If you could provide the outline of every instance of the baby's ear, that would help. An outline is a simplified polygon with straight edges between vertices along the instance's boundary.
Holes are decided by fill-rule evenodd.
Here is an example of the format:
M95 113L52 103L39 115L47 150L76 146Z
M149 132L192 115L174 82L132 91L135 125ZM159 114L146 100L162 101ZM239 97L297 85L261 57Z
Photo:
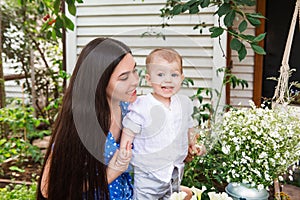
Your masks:
M145 74L145 78L147 82L148 85L151 86L152 86L151 80L151 76L149 74Z
M181 81L183 81L185 77L182 73L181 76Z

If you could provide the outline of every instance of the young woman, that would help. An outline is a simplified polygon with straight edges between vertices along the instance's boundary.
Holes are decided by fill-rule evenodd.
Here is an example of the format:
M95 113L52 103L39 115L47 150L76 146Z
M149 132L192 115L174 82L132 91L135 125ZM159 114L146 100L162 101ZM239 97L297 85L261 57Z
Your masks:
M122 117L127 113L127 104L123 102L133 102L136 98L136 88L138 84L138 76L135 69L135 62L128 47L124 44L116 40L104 38L97 38L86 45L83 49L79 57L64 97L62 107L55 123L49 147L45 157L45 160L39 181L37 199L132 199L133 193L130 174L126 171L131 155L131 149L129 144L121 153L118 149L120 136L122 127L121 125Z

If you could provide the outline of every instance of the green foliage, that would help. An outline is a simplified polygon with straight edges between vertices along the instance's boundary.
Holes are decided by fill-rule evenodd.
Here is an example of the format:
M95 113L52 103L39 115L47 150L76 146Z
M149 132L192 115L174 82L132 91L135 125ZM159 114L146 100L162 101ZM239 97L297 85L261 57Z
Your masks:
M255 53L264 55L265 53L264 49L257 44L264 39L265 35L266 34L262 34L256 37L251 35L244 35L243 33L248 27L248 23L255 27L261 25L261 19L265 18L259 13L246 13L243 8L247 6L254 6L257 2L254 0L191 0L187 1L175 0L167 0L165 7L161 9L161 17L168 19L180 14L188 12L190 14L196 14L201 13L201 9L206 8L212 6L217 6L217 11L215 12L219 19L219 25L209 28L212 38L220 37L225 31L232 35L232 39L230 47L234 50L238 52L240 62L247 56L247 51L244 43L249 43L251 47L255 52ZM238 26L237 30L233 30L233 25L237 16L242 19ZM204 26L208 26L204 23L196 25L193 29L198 28ZM224 26L221 25L221 19L223 19ZM164 28L167 24L167 23L161 24ZM199 30L202 32L202 29Z
M200 134L200 139L199 143L201 143L205 145L209 153L202 157L196 157L192 162L186 163L184 173L182 184L191 187L193 186L201 189L203 185L209 189L202 194L202 199L209 199L207 193L213 190L210 188L216 188L212 191L224 191L226 180L226 175L224 169L223 162L225 154L221 150L221 145L214 137L212 132L210 128L212 123L214 124L220 101L223 88L228 84L233 88L240 86L243 88L248 87L247 81L240 79L233 75L229 69L225 68L220 68L216 70L217 75L223 74L223 77L221 86L219 90L211 88L198 88L197 93L190 98L193 100L198 100L199 104L198 106L194 106L193 118L197 120L199 128L201 129ZM217 97L217 101L215 105L212 104L211 101L214 95L218 96ZM222 109L225 110L231 105L227 105ZM209 101L204 101L205 96Z
M192 100L196 100L200 103L198 104L200 105L194 106L193 118L197 120L199 126L200 126L208 122L209 127L210 123L215 121L216 113L217 109L218 110L221 97L221 91L222 93L224 87L228 84L233 88L237 88L236 87L241 85L242 89L249 86L248 85L247 81L239 78L233 74L232 74L230 70L226 68L219 68L216 72L218 76L221 74L223 75L222 83L220 88L219 89L211 88L198 88L196 94L190 97ZM211 101L213 98L215 94L217 98L217 101L215 105L212 104ZM224 110L231 106L227 105L222 109ZM193 81L190 81L190 84L193 85ZM207 99L207 101L203 100Z
M18 184L14 185L12 184L0 189L0 196L2 200L32 200L36 199L36 192L37 186L35 183L28 186L24 184L22 185Z
M57 109L50 112L51 111L45 109L56 99L60 97L63 89L63 82L66 77L62 64L62 50L59 46L59 41L54 38L49 38L49 32L44 29L44 23L54 19L49 13L49 8L52 4L52 1L34 1L24 0L20 1L12 0L5 0L5 3L1 5L2 15L2 29L3 47L4 58L3 62L7 62L12 63L12 66L17 74L25 74L25 81L22 86L31 97L35 93L38 98L33 103L38 116L41 116L47 119L52 123L54 115L57 113ZM70 23L64 16L58 19L57 29L59 30L58 26L63 27L65 22ZM31 82L32 82L31 77L33 70L35 78L33 82L35 83L33 89ZM31 66L33 60L34 62L34 70Z
M17 157L18 163L21 163L28 160L30 158L34 160L36 162L41 162L42 158L41 150L37 147L32 145L28 142L23 139L19 138L10 138L8 139L4 138L0 140L0 163L10 158L12 158ZM16 168L12 168L11 170L16 170Z
M182 185L186 185L186 186L190 187L194 186L198 188L202 188L202 186L204 186L208 188L215 188L217 192L218 191L223 191L224 189L224 184L226 183L226 179L224 171L223 172L222 161L223 157L225 154L218 149L214 149L209 152L209 153L202 157L198 157L194 158L194 160L188 163L186 163L184 172L184 176L182 181Z
M14 99L11 104L7 105L7 107L0 109L0 131L3 133L7 134L7 131L8 132L10 136L19 137L21 137L25 139L29 139L34 138L38 136L43 137L45 133L46 134L49 134L49 131L39 131L36 129L41 123L45 124L49 124L48 120L46 120L43 118L38 118L34 117L34 109L30 106L25 106L22 105L22 101L19 99Z
M44 14L44 23L42 29L43 32L46 32L47 37L49 40L51 36L53 40L57 40L57 37L62 39L63 31L64 29L73 31L74 29L74 25L72 21L65 14L63 10L65 2L67 6L66 10L72 15L75 16L76 14L76 8L75 3L83 3L83 1L81 0L67 0L63 1L57 0L38 0L41 9L37 9L39 10L41 14ZM23 2L27 2L27 0L23 0Z

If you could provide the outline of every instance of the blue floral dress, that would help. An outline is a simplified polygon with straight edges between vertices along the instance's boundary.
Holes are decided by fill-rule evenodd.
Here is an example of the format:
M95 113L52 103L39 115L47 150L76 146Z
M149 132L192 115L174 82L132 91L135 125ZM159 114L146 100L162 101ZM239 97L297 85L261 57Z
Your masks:
M129 200L133 199L133 193L132 178L128 172L130 169L127 170L127 171L122 174L111 183L109 185L110 200ZM108 164L115 152L119 147L119 143L116 142L111 132L109 132L107 136L105 147L105 151L104 156L106 164ZM128 111L128 107L129 103L121 102L120 105L122 112L122 118L126 115Z

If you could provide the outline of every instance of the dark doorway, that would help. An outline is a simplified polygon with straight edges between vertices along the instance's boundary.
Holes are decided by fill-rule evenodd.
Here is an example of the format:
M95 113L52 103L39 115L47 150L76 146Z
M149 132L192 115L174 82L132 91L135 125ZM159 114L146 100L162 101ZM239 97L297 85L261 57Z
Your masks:
M275 86L277 85L277 81L267 80L268 77L278 77L282 59L291 22L292 16L294 12L296 0L290 0L286 1L278 0L267 0L266 11L266 30L267 34L265 40L265 47L267 54L264 59L263 72L262 97L272 98L274 94ZM298 80L300 83L300 43L299 22L297 22L294 35L292 47L289 60L289 64L290 68L294 68L297 70L293 74L289 81L294 81ZM299 21L299 15L298 18Z

